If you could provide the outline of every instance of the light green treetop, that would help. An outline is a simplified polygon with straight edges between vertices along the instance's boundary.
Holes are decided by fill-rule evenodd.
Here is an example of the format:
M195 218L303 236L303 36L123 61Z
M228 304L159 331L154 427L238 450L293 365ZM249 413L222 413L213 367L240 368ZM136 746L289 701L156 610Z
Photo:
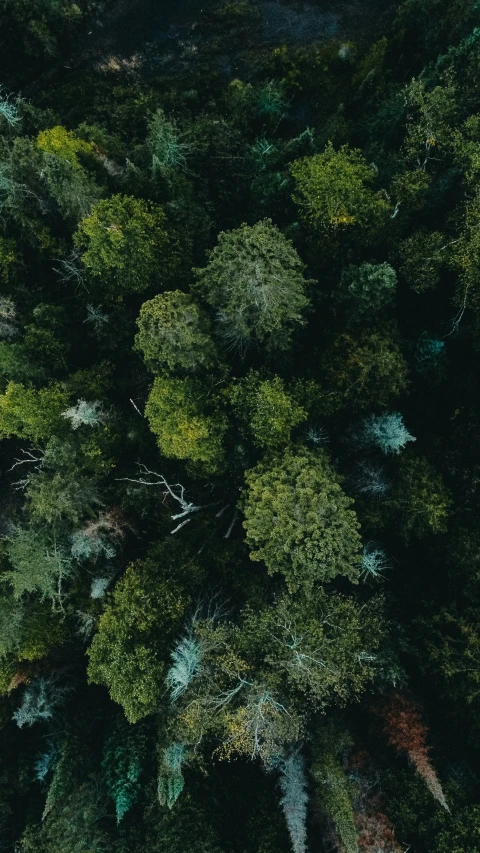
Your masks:
M262 380L258 373L251 371L246 378L230 389L230 397L236 415L239 419L246 434L252 434L254 443L260 447L275 449L289 442L292 429L307 419L307 413L286 391L282 379L276 376L271 379Z
M4 394L0 396L0 437L4 438L14 435L20 438L25 438L35 442L49 438L56 433L65 431L62 413L68 405L68 393L59 385L52 385L39 390L14 382L9 382Z
M222 467L224 460L224 453L222 439L226 429L226 420L222 414L215 410L215 404L207 400L206 388L196 379L173 379L162 377L156 377L145 410L152 432L156 435L160 450L167 457L187 460L198 465L203 471L212 472Z
M172 263L166 217L161 207L129 196L115 195L96 204L89 215L83 219L74 235L74 243L82 252L83 263L93 282L97 282L103 299L112 299L127 293L144 291L156 277L160 283L164 280L166 267Z
M342 146L337 152L330 142L322 153L295 161L290 168L295 182L295 192L293 198L299 207L300 215L310 227L326 234L351 225L370 227L384 217L390 209L384 194L372 190L370 186L376 175L376 169L367 163L360 150Z
M288 451L246 472L246 489L242 503L245 516L244 524L247 542L252 549L250 556L252 560L264 561L270 574L281 572L285 577L289 590L310 589L317 582L323 583L343 574L355 583L358 578L361 544L358 522L354 511L350 508L353 502L342 490L336 474L326 453L309 451L300 448Z

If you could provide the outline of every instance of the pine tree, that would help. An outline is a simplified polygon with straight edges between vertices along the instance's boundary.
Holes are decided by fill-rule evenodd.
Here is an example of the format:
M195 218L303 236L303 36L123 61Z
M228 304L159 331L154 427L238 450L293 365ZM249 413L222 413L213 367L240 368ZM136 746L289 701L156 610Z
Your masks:
M179 640L172 652L171 656L173 663L167 674L167 684L169 688L171 701L174 702L186 691L191 682L198 673L201 660L201 648L197 640L192 636L187 635Z
M384 731L389 743L401 752L405 752L415 769L424 780L431 793L444 809L449 810L440 782L429 760L426 740L428 729L421 719L419 711L416 705L404 695L394 691L387 701L376 712L381 715L384 723Z
M282 792L281 802L291 841L293 853L307 853L307 807L308 803L307 782L303 758L300 753L296 752L282 759L279 766L280 774L280 785Z
M365 419L358 430L353 432L353 439L358 446L373 447L378 447L383 453L397 455L408 443L417 440L408 431L405 426L401 414L397 412L387 414L383 414L378 416L372 415Z
M185 784L182 770L182 766L185 760L185 754L186 748L185 744L174 742L162 751L157 783L157 794L160 805L165 806L169 809L172 809L183 790Z

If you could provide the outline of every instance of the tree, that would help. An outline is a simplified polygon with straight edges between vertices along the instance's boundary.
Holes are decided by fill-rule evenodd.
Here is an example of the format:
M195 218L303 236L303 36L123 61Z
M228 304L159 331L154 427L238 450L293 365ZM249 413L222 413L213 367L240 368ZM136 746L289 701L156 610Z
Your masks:
M80 166L75 166L71 160L52 154L44 154L44 167L43 171L49 191L55 200L62 215L76 224L89 215L94 205L98 203L104 193L102 188L98 186L89 174Z
M383 637L383 601L378 596L362 606L353 599L318 586L306 594L301 593L293 597L286 594L279 595L273 605L264 607L258 611L247 608L236 642L240 653L247 661L261 661L265 681L273 686L290 712L298 701L299 694L315 708L321 710L331 704L342 706L359 697L378 670L377 653L381 646Z
M22 384L10 381L3 395L0 395L0 437L5 438L13 435L36 442L62 432L62 413L68 403L68 395L60 385L53 384L38 391Z
M177 642L171 654L172 664L167 674L166 681L170 694L171 701L174 702L186 691L194 678L198 674L201 660L201 645L191 634L187 634Z
M112 598L100 618L98 630L88 651L89 660L88 673L90 682L105 684L108 688L112 699L122 705L127 719L132 723L155 711L159 702L168 666L168 649L183 620L189 599L175 575L175 558L182 559L178 552L166 546L155 555L144 561L129 566L125 574L114 588Z
M477 705L480 694L480 672L478 668L478 660L480 652L480 611L474 599L467 604L454 602L418 619L417 626L421 633L425 651L422 657L424 672L433 673L443 695L447 695L457 708L473 707Z
M65 370L67 366L67 355L70 348L70 342L65 333L66 311L61 307L46 303L40 303L34 309L32 313L33 322L27 324L24 329L23 345L27 354L33 362L38 364L42 368L50 373L54 370Z
M177 644L172 656L173 662L167 681L172 699L172 709L176 712L170 727L175 743L196 746L208 736L216 739L218 756L229 761L233 755L242 755L251 759L260 758L267 770L286 743L299 739L302 723L294 708L285 706L277 691L279 678L248 663L248 656L257 657L262 646L255 629L246 633L237 631L234 625L226 620L225 615L214 602L207 607L207 612L197 611L185 634Z
M450 494L446 487L440 474L424 456L417 456L409 453L401 457L399 464L399 475L388 502L390 509L394 514L395 524L399 524L405 537L408 538L412 535L419 537L431 534L446 532L451 499Z
M63 470L52 473L48 471L42 471L30 476L26 492L27 505L31 519L36 523L46 523L54 528L59 528L63 521L77 527L85 518L92 515L94 510L101 502L97 485L91 475L87 476L73 467L69 470Z
M473 804L460 809L451 818L447 826L441 829L434 841L433 853L465 853L468 849L468 853L480 853L480 806Z
M90 277L92 284L104 300L111 301L125 294L144 291L155 281L163 284L168 277L168 271L172 263L172 245L168 234L167 219L161 207L145 201L122 195L115 195L96 204L89 215L80 224L74 235L74 245L82 251L82 261Z
M15 305L10 298L1 296L0 299L0 337L9 338L15 336L18 332L16 325L16 310Z
M345 575L354 582L358 579L360 548L359 524L351 507L353 501L344 494L336 474L325 451L314 452L297 448L260 464L245 473L246 488L242 502L245 518L244 525L247 543L252 547L250 558L256 561L264 560L270 575L280 571L285 577L290 591L311 589L316 582L325 582L339 575Z
M72 559L62 542L57 541L55 535L51 535L45 530L31 526L23 528L17 528L9 540L7 550L12 568L4 574L4 579L11 583L15 598L19 599L26 593L38 592L42 600L47 599L51 600L54 606L61 608L63 602L65 581L69 579L74 573L75 569Z
M47 603L43 603L32 596L20 599L15 597L11 585L4 585L0 599L0 660L10 665L10 682L17 662L39 660L44 657L55 647L60 647L67 637L65 626Z
M384 731L389 743L401 752L406 752L411 763L422 778L435 799L448 811L448 807L439 781L428 757L428 750L426 743L427 728L422 721L418 709L412 701L396 690L377 711L381 716L384 722Z
M162 750L157 782L157 794L160 805L166 806L171 810L182 792L185 784L182 769L185 758L185 753L186 749L185 744L173 742L166 748Z
M51 720L56 709L64 701L69 688L61 687L55 678L47 679L40 677L31 681L26 688L22 697L22 702L19 708L14 712L13 717L18 727L30 726L37 722Z
M210 336L210 325L208 317L189 295L178 290L157 295L153 299L143 303L137 323L139 331L135 339L135 349L141 352L148 368L155 373L167 372L194 373L213 367L216 360L215 348Z
M366 317L373 315L392 304L397 284L397 278L395 270L387 263L377 264L363 263L359 265L349 265L342 273L340 287L335 296L337 301L345 304L349 316L354 321L362 322Z
M139 798L141 787L140 781L147 747L145 733L140 726L133 727L122 717L117 721L104 746L102 764L108 791L115 804L117 823L119 823Z
M295 191L293 197L299 208L300 215L313 230L328 234L349 226L355 225L362 229L372 229L379 225L391 209L384 194L372 190L369 185L373 182L376 176L376 169L368 164L360 151L343 145L337 152L330 141L324 151L318 154L295 161L290 168L295 182Z
M338 845L346 853L358 853L359 849L353 804L354 788L351 780L348 776L342 760L346 750L352 743L350 736L338 725L331 721L321 729L317 730L314 742L314 761L312 765L312 775L316 783L318 794L319 802L333 824Z
M175 379L156 377L145 408L145 414L148 419L152 432L156 435L160 450L167 457L187 460L206 472L214 472L222 467L224 460L224 452L222 441L226 428L226 419L215 407L215 402L207 399L206 388L196 379ZM205 410L212 412L206 415Z
M400 262L399 271L411 288L418 293L435 288L439 281L442 268L448 260L448 238L436 231L430 232L425 229L420 229L399 243L398 253Z
M89 746L75 731L68 730L66 735L58 750L58 756L48 790L41 825L37 827L31 825L33 839L39 842L40 846L25 847L27 852L52 853L56 851L70 851L70 853L102 853L108 840L100 822L106 811L106 804L100 778L93 770Z
M383 453L397 455L408 443L417 440L407 431L400 413L396 412L377 416L371 415L364 419L358 430L353 432L353 440L361 447L378 447Z
M257 372L251 371L245 379L230 388L229 394L235 414L239 420L244 434L252 434L254 443L258 446L269 449L277 449L283 445L288 444L292 430L307 419L307 413L294 399L291 395L286 392L284 384L280 377L276 376L272 379L263 380Z
M324 354L322 364L327 389L330 393L330 406L334 409L346 406L359 409L376 406L385 407L408 386L408 369L407 364L401 352L395 327L386 326L363 331L354 336L353 333L344 333L338 336Z
M148 127L147 145L152 157L152 170L168 177L172 172L186 170L187 157L193 147L186 140L186 136L179 130L175 121L167 119L164 110L159 107L150 120Z
M427 332L423 332L418 339L415 351L415 367L419 373L424 374L430 377L440 374L446 360L445 345L445 341L437 338L432 338Z
M309 304L305 292L304 265L292 245L270 220L264 220L252 226L243 225L233 231L220 233L217 245L211 253L206 268L197 271L197 288L209 305L216 311L217 327L220 335L229 346L244 352L249 345L256 343L270 349L288 349L292 331L301 321L301 312Z
M293 853L306 853L307 849L306 841L307 833L306 825L308 797L307 790L307 782L303 757L298 752L287 756L281 760L279 768L280 772L280 777L279 781L282 792L281 804L283 809L291 841Z
M452 137L452 128L457 122L456 118L457 108L457 93L453 85L437 86L428 91L424 81L420 79L413 79L405 89L405 103L407 107L407 130L404 142L404 149L407 159L413 162L417 168L425 170L431 160L437 160L443 156L451 145Z
M380 577L382 572L386 570L390 565L386 555L385 551L374 543L370 542L365 545L362 555L361 568L361 576L363 580L369 577L376 578Z
M106 423L108 419L108 414L103 408L101 401L96 401L89 403L84 400L78 400L76 405L63 412L62 416L70 421L72 429L75 430L84 424L93 427L100 426Z
M78 156L93 157L94 151L92 144L76 136L74 132L67 130L60 125L39 132L37 139L37 145L40 150L46 153L67 161L76 169L80 170L82 165Z
M98 202L103 194L102 190L88 173L83 164L93 163L95 151L92 144L77 137L72 131L68 131L63 127L58 125L50 129L41 131L37 138L37 146L43 153L44 165L42 171L49 189L63 215L77 222L87 216L94 204Z

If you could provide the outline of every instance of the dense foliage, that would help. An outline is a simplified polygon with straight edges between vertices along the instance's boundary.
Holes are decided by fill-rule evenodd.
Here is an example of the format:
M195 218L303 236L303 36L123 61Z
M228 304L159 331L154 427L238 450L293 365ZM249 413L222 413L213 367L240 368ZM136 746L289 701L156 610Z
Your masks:
M297 4L242 0L155 4L109 0L3 0L0 21L0 849L17 853L390 853L475 853L480 851L480 382L480 201L479 6L472 0L404 0Z

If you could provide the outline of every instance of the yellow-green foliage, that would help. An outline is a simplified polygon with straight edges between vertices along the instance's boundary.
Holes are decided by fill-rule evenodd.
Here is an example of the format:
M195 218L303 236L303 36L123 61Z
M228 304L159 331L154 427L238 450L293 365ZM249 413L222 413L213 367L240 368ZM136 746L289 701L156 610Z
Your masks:
M293 197L299 208L300 215L312 229L327 233L352 225L364 227L377 223L389 212L390 208L384 194L372 190L370 186L376 175L374 167L369 165L359 150L343 146L337 152L330 142L322 153L296 161L290 166L295 183L295 192Z
M273 605L258 610L248 609L237 638L244 654L248 651L247 660L262 659L269 668L268 683L275 686L279 692L288 684L289 696L300 696L318 709L322 709L329 705L344 705L354 697L359 697L376 674L375 658L384 636L382 597L375 597L362 606L352 598L329 591L319 585L305 595L278 595Z
M93 154L93 146L89 143L76 137L74 133L65 129L64 127L58 125L50 129L42 131L38 134L37 141L37 145L40 150L46 153L54 155L61 159L66 160L75 168L80 169L81 165L78 158L78 154L90 155Z
M88 673L90 682L105 684L108 688L112 699L122 705L128 720L133 723L154 711L164 687L169 649L174 635L178 630L189 602L178 583L169 576L166 567L168 558L161 554L158 559L150 559L130 565L114 590L112 599L100 619L99 628L88 651L89 661Z
M196 380L191 379L175 380L162 377L156 377L145 410L152 432L156 435L160 451L167 457L188 460L201 466L205 471L212 472L222 467L224 460L222 441L226 428L226 421L223 415L213 410L213 414L207 414L206 409L212 410L212 405L207 398L207 390Z
M326 388L330 391L329 402L332 410L348 405L357 409L388 406L395 397L405 390L408 384L408 366L400 350L398 332L393 324L366 330L356 335L346 332L338 336L325 353L322 360Z
M282 572L290 591L311 589L315 583L329 581L339 574L347 575L353 582L357 581L360 546L359 525L354 511L350 508L353 502L343 491L326 452L312 452L301 448L289 450L245 472L246 487L243 504L246 539L252 549L250 554L251 560L264 561L270 574Z
M10 238L0 237L0 279L5 282L7 282L11 276L12 270L16 260L16 245L14 240Z
M312 774L317 784L318 798L321 805L334 825L336 833L341 844L341 850L345 853L358 853L359 850L352 803L353 787L341 763L338 752L344 745L339 738L338 733L327 729L320 741L317 750L317 758L312 767Z
M144 291L155 279L160 283L165 279L166 269L171 267L173 261L171 251L167 258L169 240L166 229L167 219L161 207L150 202L123 195L114 195L95 204L89 216L83 219L74 235L74 243L82 252L83 264L104 299L119 298L123 293Z
M390 507L394 510L396 522L400 524L402 531L407 538L412 535L418 536L446 532L451 498L440 474L426 458L412 453L407 453L399 459L399 476L389 503Z
M262 380L257 373L251 372L246 379L231 388L230 395L235 413L241 422L246 433L251 432L256 446L275 449L289 442L292 429L306 420L307 415L304 409L286 392L283 381L277 376L270 380Z
M9 382L4 394L0 396L0 437L4 438L14 435L20 438L25 438L35 442L46 439L59 432L65 431L65 422L61 414L68 406L68 393L59 385L53 384L47 387L37 390L19 383Z

